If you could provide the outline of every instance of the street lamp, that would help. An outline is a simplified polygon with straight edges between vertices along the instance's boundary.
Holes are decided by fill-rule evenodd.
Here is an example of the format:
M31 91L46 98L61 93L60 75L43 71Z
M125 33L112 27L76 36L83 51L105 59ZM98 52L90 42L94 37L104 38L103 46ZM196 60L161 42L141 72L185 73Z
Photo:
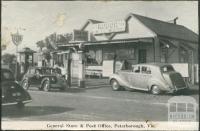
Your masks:
M18 53L17 55L18 51L18 45L21 44L23 37L23 36L19 34L18 30L17 29L17 33L12 34L11 32L12 42L15 44L16 48L16 56L18 59ZM16 63L16 67L15 71L16 69L15 73L15 77L17 80L18 69L17 60Z

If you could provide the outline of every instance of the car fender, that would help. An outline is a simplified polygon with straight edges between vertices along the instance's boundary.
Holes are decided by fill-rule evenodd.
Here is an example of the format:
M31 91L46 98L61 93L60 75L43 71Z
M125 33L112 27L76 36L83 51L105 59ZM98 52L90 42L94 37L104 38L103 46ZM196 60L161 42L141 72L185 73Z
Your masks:
M27 80L29 84L29 79L26 77L23 79L22 80L20 83L21 87L23 83L26 79Z
M51 80L47 77L44 77L41 82L41 86L42 88L42 84L44 83L44 81L48 80L49 81Z
M124 86L129 87L130 85L123 79L117 74L112 74L109 78L109 82L111 85L111 81L114 79L117 80L120 86Z
M148 83L148 89L151 90L151 88L153 85L157 85L160 89L161 90L168 90L165 88L167 88L165 83L159 79L155 78L153 78L149 80Z

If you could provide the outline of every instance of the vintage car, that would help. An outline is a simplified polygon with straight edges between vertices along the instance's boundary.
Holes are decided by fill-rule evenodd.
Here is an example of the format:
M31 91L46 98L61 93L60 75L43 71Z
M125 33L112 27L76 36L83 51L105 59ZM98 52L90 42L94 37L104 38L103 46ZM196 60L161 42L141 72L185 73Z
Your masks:
M15 105L20 108L22 108L25 106L23 105L32 101L31 97L27 91L22 88L20 84L18 84L17 80L16 82L13 74L9 69L1 69L1 84L2 100L2 106Z
M129 70L121 70L116 73L112 75L111 75L109 80L113 90L119 90L123 88L128 89L134 89L139 90L150 91L151 93L156 95L161 93L162 92L174 93L180 90L187 90L188 86L185 82L180 73L176 72L173 67L173 66L169 64L159 63L149 63L145 64L142 64L132 65L132 68Z
M21 84L24 89L28 90L30 86L36 87L40 90L48 91L53 88L55 89L56 88L61 90L65 90L67 87L67 81L64 76L62 76L60 71L57 69L50 67L30 67L26 73L24 75L22 79Z

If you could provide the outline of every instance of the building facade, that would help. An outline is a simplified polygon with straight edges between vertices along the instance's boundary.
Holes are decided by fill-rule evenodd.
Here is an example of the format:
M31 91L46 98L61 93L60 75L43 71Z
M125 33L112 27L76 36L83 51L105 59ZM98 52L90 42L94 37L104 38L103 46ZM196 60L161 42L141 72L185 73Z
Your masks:
M66 65L67 59L71 58L72 60L71 67L72 65L72 74L74 69L77 73L76 64L76 55L75 51L72 53L70 58L68 54L70 50L74 50L78 49L79 44L83 43L85 47L84 52L85 56L86 74L90 75L95 74L100 76L107 77L121 68L122 63L126 62L128 66L133 64L144 63L159 62L175 64L173 65L181 72L184 77L188 77L193 83L198 81L198 70L197 66L198 62L198 35L187 28L181 25L177 25L176 23L170 23L135 14L130 14L123 20L112 22L105 22L94 20L89 19L80 29L76 29L76 33L73 34L73 41L65 43L59 45L58 49L61 50L60 57L61 61ZM182 70L178 67L185 68Z

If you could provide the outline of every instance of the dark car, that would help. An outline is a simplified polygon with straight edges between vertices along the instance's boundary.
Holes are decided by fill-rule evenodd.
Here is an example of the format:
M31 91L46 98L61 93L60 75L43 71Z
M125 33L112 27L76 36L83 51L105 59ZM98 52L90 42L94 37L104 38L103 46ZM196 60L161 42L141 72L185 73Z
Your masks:
M22 83L21 83L23 88L27 90L28 90L30 86L38 87L39 90L49 91L52 88L56 88L61 90L65 90L67 87L67 81L64 76L62 76L59 69L55 69L51 67L30 67L23 77L22 79Z
M16 83L13 73L8 69L1 69L1 84L2 100L2 105L4 106L13 105L17 105L17 107L21 108L25 106L23 105L32 101L31 97L27 91L22 88L20 84L19 85L17 81Z
M110 76L110 83L112 86L113 90L119 90L123 87L127 87L125 88L140 90L149 91L153 94L160 94L161 92L165 92L174 93L178 91L183 90L187 91L189 87L188 86L184 81L180 73L176 72L172 66L173 65L161 63L147 63L145 64L141 64L133 65L131 70L122 70Z

